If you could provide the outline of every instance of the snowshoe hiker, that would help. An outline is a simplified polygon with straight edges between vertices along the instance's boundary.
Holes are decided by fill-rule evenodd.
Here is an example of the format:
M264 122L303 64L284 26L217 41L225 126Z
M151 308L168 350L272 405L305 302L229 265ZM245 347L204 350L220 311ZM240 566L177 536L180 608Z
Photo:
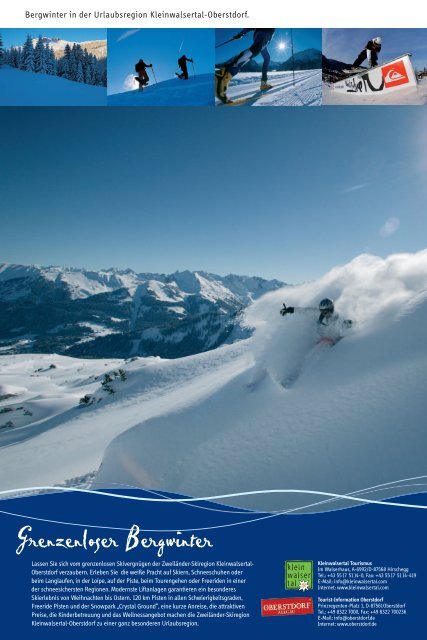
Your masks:
M317 332L320 337L319 342L326 342L329 344L336 344L343 336L346 330L352 326L352 320L341 320L339 314L335 312L333 299L325 298L320 301L318 309L320 314L317 321ZM280 311L281 315L283 316L297 312L317 311L317 308L307 307L287 307L283 302L283 307Z
M135 65L135 71L139 74L134 78L139 84L139 88L141 89L149 83L149 78L146 69L151 67L154 65L145 63L141 58Z
M381 50L382 42L381 37L376 37L371 40L369 40L366 46L360 53L356 59L353 63L353 69L359 68L364 60L367 60L369 69L378 65L378 55Z
M233 40L239 39L249 33L253 31L253 42L251 46L233 57L228 61L215 73L216 89L216 95L218 99L225 103L230 102L226 95L227 88L231 80L244 66L251 59L261 54L263 58L263 62L260 89L260 91L265 91L273 87L267 82L267 77L270 60L270 55L268 50L268 46L274 35L275 29L249 29L244 29L234 36Z
M187 61L188 62L194 63L193 59L188 58L184 55L178 59L178 64L181 70L180 74L176 73L177 77L181 79L188 80L189 78L187 65Z

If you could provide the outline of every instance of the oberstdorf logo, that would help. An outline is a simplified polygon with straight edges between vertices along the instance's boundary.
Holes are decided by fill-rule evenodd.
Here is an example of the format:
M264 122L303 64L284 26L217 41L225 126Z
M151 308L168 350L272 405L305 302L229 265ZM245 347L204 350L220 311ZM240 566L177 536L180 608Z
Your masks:
M285 563L285 590L292 590L305 591L313 589L313 561L287 560Z

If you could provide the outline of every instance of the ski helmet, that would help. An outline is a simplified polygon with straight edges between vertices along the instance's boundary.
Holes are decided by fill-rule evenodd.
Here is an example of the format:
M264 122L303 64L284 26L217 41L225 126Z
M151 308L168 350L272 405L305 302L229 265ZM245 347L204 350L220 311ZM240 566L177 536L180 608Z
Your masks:
M328 298L325 298L320 301L319 306L319 311L324 314L327 313L333 313L334 311L334 301Z
M381 45L382 41L381 37L377 37L373 38L373 43L378 44L376 45Z

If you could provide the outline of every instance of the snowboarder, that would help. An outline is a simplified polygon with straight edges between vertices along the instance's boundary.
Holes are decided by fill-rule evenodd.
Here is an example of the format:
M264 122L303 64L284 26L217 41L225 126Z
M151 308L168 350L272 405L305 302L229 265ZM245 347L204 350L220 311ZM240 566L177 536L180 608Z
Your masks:
M141 89L149 83L149 78L146 69L150 68L154 65L145 63L141 58L135 65L135 71L139 74L134 78L139 84L139 88Z
M193 59L188 58L184 55L178 59L178 64L181 70L180 74L176 73L176 74L178 78L188 80L189 78L187 66L187 62L189 62L193 63Z
M330 344L334 344L343 337L344 331L352 326L352 320L341 320L339 314L335 312L333 299L325 298L320 301L318 309L320 313L317 322L317 330L320 337L319 342L327 342ZM297 311L317 311L317 309L308 307L287 307L283 302L283 307L280 311L282 316L295 313Z
M371 40L369 40L366 46L360 53L356 59L353 64L353 69L357 69L361 65L364 60L367 60L369 68L374 67L378 65L378 55L381 50L381 46L382 42L381 37L376 37Z
M233 40L239 39L253 30L253 41L252 45L235 56L225 63L223 67L216 72L216 96L223 102L228 102L226 95L227 88L230 81L244 66L251 59L261 54L263 58L263 62L261 80L260 91L266 91L272 88L272 85L268 83L268 79L267 75L270 61L270 55L268 50L268 46L274 35L275 29L252 29L248 28L241 31L233 37Z

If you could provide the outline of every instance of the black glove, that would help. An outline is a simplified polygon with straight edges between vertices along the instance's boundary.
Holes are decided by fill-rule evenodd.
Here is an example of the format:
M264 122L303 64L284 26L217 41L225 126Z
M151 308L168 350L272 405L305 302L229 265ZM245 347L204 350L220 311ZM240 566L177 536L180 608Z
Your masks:
M345 328L349 328L351 327L353 323L352 320L345 320L344 319L343 324Z
M289 314L293 314L295 310L295 308L293 307L286 307L285 303L283 303L283 307L280 311L280 313L283 317L284 316L289 313Z
M244 34L241 32L240 32L234 36L233 35L233 39L237 39L236 40L241 38Z

